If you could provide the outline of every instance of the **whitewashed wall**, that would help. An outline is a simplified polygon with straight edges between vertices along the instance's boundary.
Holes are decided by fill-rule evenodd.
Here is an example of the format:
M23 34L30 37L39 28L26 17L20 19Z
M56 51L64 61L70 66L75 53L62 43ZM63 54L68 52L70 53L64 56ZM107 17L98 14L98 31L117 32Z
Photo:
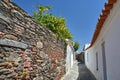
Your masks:
M103 68L102 65L103 67L102 62L102 55L101 48L99 48L100 44L99 47L97 44L97 46L90 48L89 49L85 51L85 63L89 70L93 73L97 80L103 80L103 74L102 76L103 72ZM98 69L97 71L96 57L96 53L98 53Z
M74 59L74 52L73 48L69 45L67 45L67 49L66 53L67 51L66 60L66 72L67 72L72 68Z
M92 47L85 51L85 63L87 66L95 76L97 79L98 80L104 80L103 75L103 64L102 49L101 45L104 41L105 43L105 48L106 62L107 80L120 80L120 61L119 63L120 59L120 0L118 0L116 4L114 6L110 13L110 14L106 20L100 33L99 37L98 37L96 42L95 43ZM98 52L98 63L99 69L97 72L96 67L96 52ZM87 59L88 57L88 61Z

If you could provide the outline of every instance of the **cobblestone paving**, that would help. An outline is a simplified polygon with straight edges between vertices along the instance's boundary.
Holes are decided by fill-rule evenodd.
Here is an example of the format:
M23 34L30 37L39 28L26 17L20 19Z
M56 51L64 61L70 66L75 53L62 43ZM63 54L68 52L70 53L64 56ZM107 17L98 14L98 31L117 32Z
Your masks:
M71 69L61 80L96 80L92 73L89 71L83 63L79 63L75 61L75 62L72 68Z

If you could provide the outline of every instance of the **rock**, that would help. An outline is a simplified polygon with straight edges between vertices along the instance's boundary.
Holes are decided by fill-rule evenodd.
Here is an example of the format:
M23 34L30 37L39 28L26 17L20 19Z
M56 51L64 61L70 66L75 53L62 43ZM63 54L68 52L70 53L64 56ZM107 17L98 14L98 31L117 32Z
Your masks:
M0 63L6 61L4 59L0 59Z
M21 42L13 41L15 40L4 39L0 39L0 45L9 46L20 48L25 49L29 46Z
M13 13L15 13L17 18L24 18L24 17L21 13L16 10L12 10ZM18 19L21 20L23 19Z
M33 79L34 80L43 80L43 77L41 76L39 76Z
M27 69L31 70L29 71L32 71L34 69L31 67Z
M12 62L17 61L18 58L19 60L19 55L15 52L11 52L9 57L6 58L7 61L11 61Z
M36 52L31 52L31 54L36 55L38 53Z
M27 57L26 60L28 61L32 61L30 57Z
M0 73L9 72L9 69L2 69L1 71L0 69Z
M18 40L16 36L12 35L5 35L4 38L5 38L17 41Z
M10 6L9 6L5 3L10 1L8 0L3 0L6 2L2 2L1 0L1 4L8 9L10 9Z
M4 69L4 67L0 67L0 70Z
M46 52L40 51L40 56L45 59L47 58L47 57L45 53Z
M4 30L6 27L6 25L4 24L0 24L0 31Z
M32 51L37 52L38 51L36 46L32 46Z
M21 61L22 61L21 57L19 57L15 60L14 64L16 65L17 64Z
M49 43L46 41L44 41L44 45L48 45Z
M22 71L24 67L23 66L19 64L17 68L18 71Z
M4 36L5 34L6 33L0 32L0 38Z
M44 76L44 80L51 80L49 78Z
M2 62L4 63L0 63L0 67L4 66L13 65L9 62Z
M25 67L29 68L31 65L31 63L27 61L25 62L24 63L24 67Z
M0 18L6 21L6 22L10 23L9 19L6 17L7 15L3 13L4 11L2 13L0 13ZM3 14L2 13L3 13Z
M36 61L42 63L40 62L44 62L44 60L36 60Z
M48 65L48 61L43 61L45 62L41 64L42 67L46 65L47 63Z
M36 47L40 49L43 48L43 44L40 40L38 43L37 41L37 46Z
M12 52L15 50L9 47L4 47L4 50L7 52L11 51Z
M4 80L6 77L6 75L0 75L0 80Z
M16 67L20 64L18 62L14 62L13 65L15 67Z
M10 78L14 78L16 75L16 73L11 73L13 74L9 74L5 77Z
M0 54L0 58L3 58L5 56L2 54Z
M5 75L11 74L11 72L7 71L7 72L2 73Z
M44 37L42 36L40 36L40 40L44 40Z
M26 49L25 52L25 54L31 54L31 50L30 49Z

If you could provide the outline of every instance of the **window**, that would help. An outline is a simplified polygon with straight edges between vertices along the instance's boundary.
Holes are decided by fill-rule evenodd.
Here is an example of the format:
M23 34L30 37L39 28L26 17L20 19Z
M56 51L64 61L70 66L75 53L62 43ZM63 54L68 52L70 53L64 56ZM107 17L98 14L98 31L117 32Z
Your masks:
M87 54L87 63L88 61L88 52Z
M96 70L98 71L99 70L98 67L98 53L96 53Z

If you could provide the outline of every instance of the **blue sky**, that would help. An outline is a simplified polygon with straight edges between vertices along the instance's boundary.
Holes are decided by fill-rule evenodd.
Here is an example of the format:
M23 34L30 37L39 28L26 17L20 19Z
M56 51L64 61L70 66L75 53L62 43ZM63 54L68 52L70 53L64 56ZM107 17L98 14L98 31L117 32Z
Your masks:
M66 19L66 23L68 27L68 28L73 35L73 40L76 41L80 42L80 47L78 51L81 51L84 45L84 44L89 43L91 42L93 35L98 19L101 12L104 7L104 3L108 0L11 0L14 2L27 12L28 14L32 15L32 11L34 10L38 10L36 9L36 5L40 4L45 5L51 5L52 7L52 11L54 15L59 17L60 16L64 17Z

